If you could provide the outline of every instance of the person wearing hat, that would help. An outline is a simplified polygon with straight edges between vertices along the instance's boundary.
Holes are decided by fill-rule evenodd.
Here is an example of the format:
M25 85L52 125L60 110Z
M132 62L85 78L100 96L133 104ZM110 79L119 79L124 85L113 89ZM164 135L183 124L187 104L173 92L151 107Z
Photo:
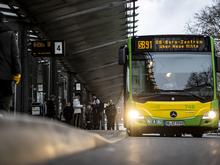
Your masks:
M21 75L21 69L19 57L18 44L16 33L11 30L6 24L7 21L5 17L1 12L0 15L0 112L1 110L5 111L9 111L13 93L13 82L14 80L17 85L20 81Z

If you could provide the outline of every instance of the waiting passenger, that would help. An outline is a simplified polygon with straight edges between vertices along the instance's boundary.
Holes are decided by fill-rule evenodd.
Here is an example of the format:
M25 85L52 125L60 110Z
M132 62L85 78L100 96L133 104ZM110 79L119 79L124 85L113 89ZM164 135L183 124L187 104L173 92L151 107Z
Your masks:
M73 101L74 115L74 126L79 127L82 125L82 109L80 109L84 106L80 104L80 96L78 95L74 97Z
M12 98L13 92L12 86L13 81L15 81L17 85L20 81L21 75L21 68L19 58L18 44L16 34L9 29L5 24L6 20L3 14L0 13L0 64L0 111L2 110L6 111L10 111L10 106Z
M110 100L109 103L109 105L107 106L105 111L107 119L107 129L110 130L114 130L115 120L117 112L116 108L112 100Z
M67 124L71 124L71 122L73 118L73 109L70 102L67 102L66 105L63 110L63 117L64 117Z
M100 112L100 103L101 103L99 99L95 96L93 96L92 108L93 112L93 119L94 129L96 129L96 130L100 128L101 115Z
M56 111L55 100L55 96L53 95L51 95L49 100L48 100L46 104L47 110L46 116L49 118L54 119L56 119Z
M86 128L86 129L90 129L89 130L93 128L93 121L92 106L90 105L89 104L86 108L85 114Z

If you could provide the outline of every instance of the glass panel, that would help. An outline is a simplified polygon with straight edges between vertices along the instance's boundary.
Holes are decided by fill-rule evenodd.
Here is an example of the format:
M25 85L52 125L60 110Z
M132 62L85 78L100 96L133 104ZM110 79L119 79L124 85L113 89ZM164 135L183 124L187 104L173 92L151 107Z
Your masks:
M132 65L133 69L133 95L147 95L157 93L183 92L189 92L195 94L200 97L210 100L213 96L213 88L212 69L211 54L209 53L204 54L192 53L155 53L149 54L144 55L140 55L133 59Z

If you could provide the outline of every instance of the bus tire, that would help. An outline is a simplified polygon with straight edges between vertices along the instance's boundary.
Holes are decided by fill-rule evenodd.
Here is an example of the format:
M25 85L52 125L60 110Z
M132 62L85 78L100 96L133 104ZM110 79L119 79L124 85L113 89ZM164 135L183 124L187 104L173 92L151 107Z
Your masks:
M142 133L138 130L133 128L129 128L128 130L127 128L127 132L129 136L133 137L137 137L142 136Z
M165 133L165 136L168 137L174 137L176 135L173 133Z
M176 133L176 137L182 137L182 133Z
M200 133L192 133L192 136L196 138L202 138L203 134L204 133L198 132Z
M160 133L160 137L165 137L165 133Z

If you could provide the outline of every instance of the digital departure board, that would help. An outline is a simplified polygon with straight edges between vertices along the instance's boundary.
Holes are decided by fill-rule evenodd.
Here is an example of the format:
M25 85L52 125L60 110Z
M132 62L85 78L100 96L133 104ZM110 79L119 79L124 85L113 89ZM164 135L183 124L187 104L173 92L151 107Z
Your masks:
M211 51L210 37L205 36L187 35L160 35L162 36L157 35L159 36L145 36L133 37L132 40L132 49L134 53L147 52L207 52Z
M32 44L32 55L36 57L47 57L60 56L64 56L64 41L33 41Z

